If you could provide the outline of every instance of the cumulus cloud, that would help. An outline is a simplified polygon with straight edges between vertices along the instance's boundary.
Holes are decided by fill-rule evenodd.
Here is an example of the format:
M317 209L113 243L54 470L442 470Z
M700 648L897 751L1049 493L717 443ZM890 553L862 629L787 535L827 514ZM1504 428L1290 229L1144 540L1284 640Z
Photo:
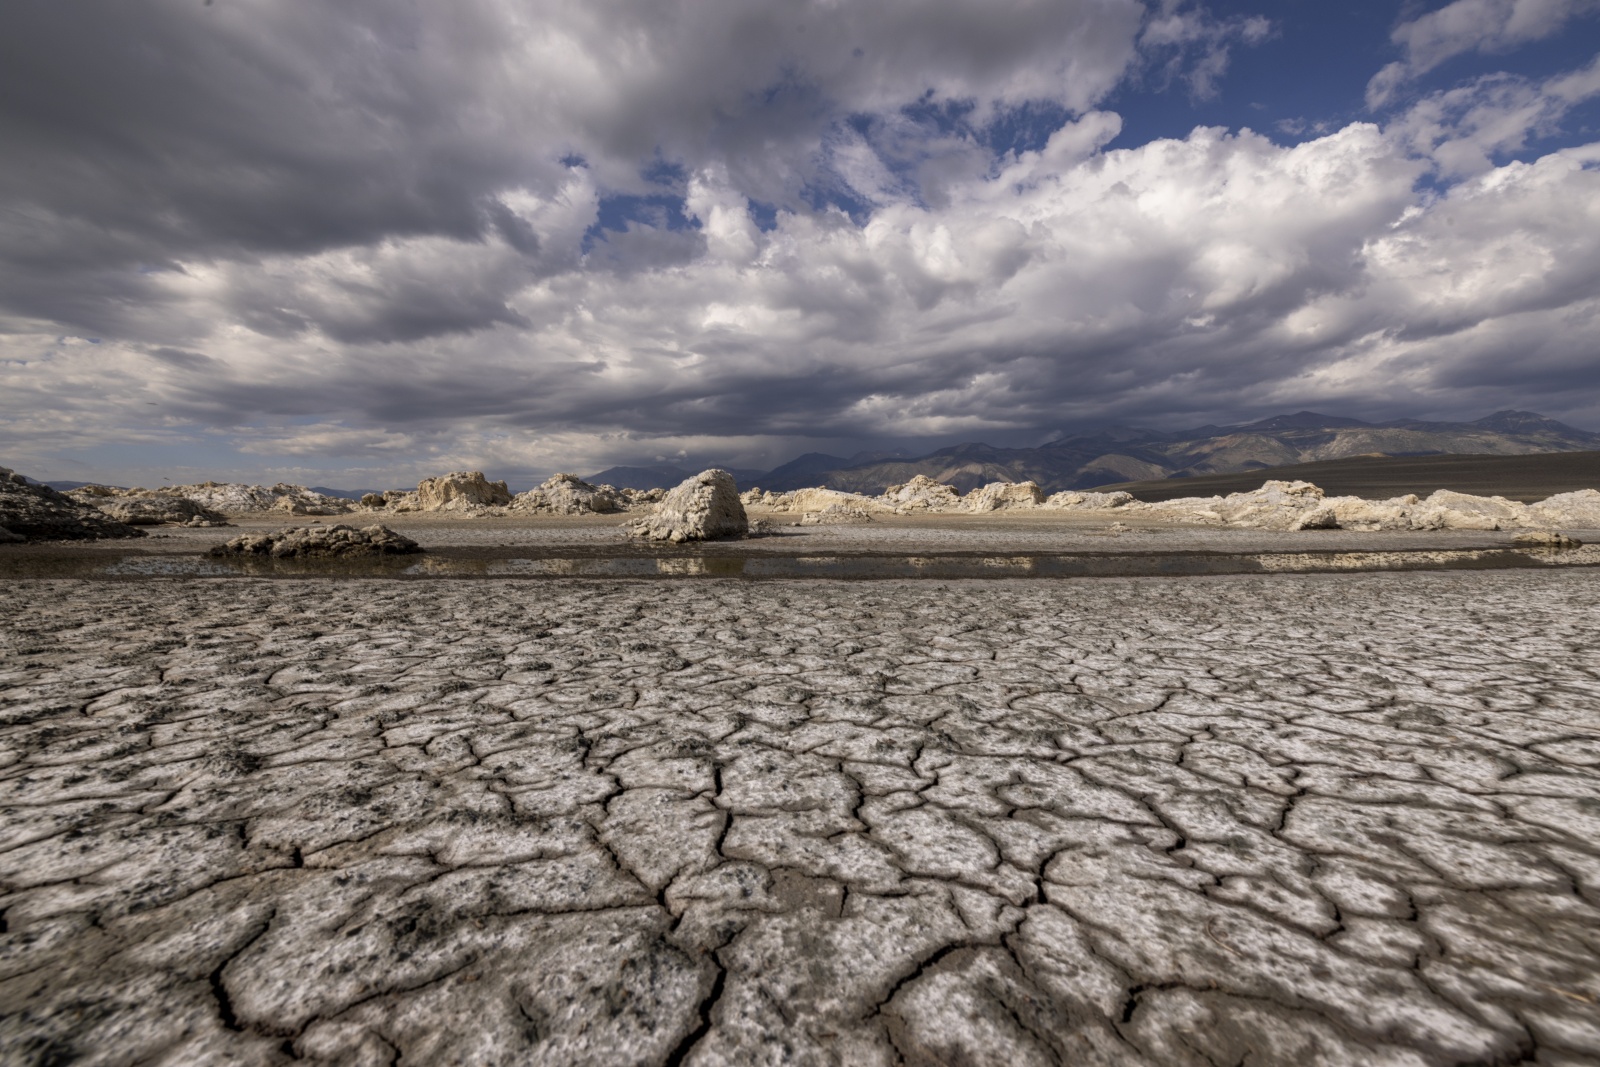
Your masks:
M1175 420L1334 400L1413 411L1472 410L1506 382L1507 339L1539 362L1512 402L1570 413L1573 382L1595 373L1579 343L1600 310L1600 156L1577 147L1518 164L1502 160L1600 89L1600 66L1540 81L1492 77L1424 98L1388 124L1355 123L1292 146L1254 132L1199 128L1185 137L1111 149L1123 122L1101 104L1117 86L1185 55L1172 77L1203 96L1232 48L1269 31L1248 20L1216 20L1199 8L1123 0L891 3L516 4L474 0L443 9L355 3L313 10L235 0L214 5L98 5L95 33L46 4L26 9L24 34L0 40L0 130L28 164L0 169L0 425L0 455L47 465L117 441L223 451L280 472L319 460L385 482L451 466L538 472L677 454L753 465L778 462L816 442L1043 431L1080 419ZM995 131L1020 116L1044 116L1049 136L1002 144ZM70 77L37 58L70 43L83 68Z
M1386 66L1370 80L1366 93L1369 107L1377 108L1388 102L1402 85L1457 56L1472 52L1493 53L1552 36L1573 19L1600 10L1600 0L1454 0L1446 6L1397 25L1391 39L1404 50L1404 58Z
M1538 81L1506 74L1489 75L1423 97L1391 124L1391 130L1416 152L1434 160L1441 175L1450 178L1480 173L1493 167L1495 158L1524 149L1532 138L1554 134L1573 107L1600 95L1600 55L1585 68Z

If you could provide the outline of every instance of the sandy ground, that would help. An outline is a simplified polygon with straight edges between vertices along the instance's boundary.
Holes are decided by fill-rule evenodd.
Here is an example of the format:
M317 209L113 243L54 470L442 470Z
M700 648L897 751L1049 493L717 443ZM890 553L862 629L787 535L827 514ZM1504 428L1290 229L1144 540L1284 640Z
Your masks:
M8 1064L680 1064L1580 1064L1600 1059L1600 587L1592 570L1223 578L922 582L22 581L0 586L0 1060Z

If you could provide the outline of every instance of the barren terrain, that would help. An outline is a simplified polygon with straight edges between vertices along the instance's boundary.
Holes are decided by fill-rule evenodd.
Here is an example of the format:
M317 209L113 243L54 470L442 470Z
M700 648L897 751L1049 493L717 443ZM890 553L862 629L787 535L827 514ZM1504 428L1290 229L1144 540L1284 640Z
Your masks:
M1072 581L925 582L19 581L0 588L0 891L0 1045L7 1063L836 1063L845 1064L1594 1063L1600 1040L1600 584L1575 571Z

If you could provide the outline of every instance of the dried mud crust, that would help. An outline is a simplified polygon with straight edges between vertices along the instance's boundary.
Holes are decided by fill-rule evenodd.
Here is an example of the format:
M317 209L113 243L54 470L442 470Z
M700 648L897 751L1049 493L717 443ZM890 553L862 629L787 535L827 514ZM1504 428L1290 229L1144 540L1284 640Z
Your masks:
M0 590L0 1054L6 1063L1271 1064L1595 1063L1600 1033L1600 583L1582 573L965 583L559 583L494 595L481 583L299 582L15 583Z

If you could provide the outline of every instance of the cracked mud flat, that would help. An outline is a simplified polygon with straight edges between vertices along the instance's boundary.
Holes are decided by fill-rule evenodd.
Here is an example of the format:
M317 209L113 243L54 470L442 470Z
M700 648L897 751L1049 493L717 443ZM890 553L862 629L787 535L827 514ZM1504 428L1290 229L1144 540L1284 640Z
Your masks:
M7 1064L513 1064L1581 1064L1600 1058L1600 586L1591 573L1502 572L1040 582L739 583L266 581L16 582L0 588L0 1057Z

